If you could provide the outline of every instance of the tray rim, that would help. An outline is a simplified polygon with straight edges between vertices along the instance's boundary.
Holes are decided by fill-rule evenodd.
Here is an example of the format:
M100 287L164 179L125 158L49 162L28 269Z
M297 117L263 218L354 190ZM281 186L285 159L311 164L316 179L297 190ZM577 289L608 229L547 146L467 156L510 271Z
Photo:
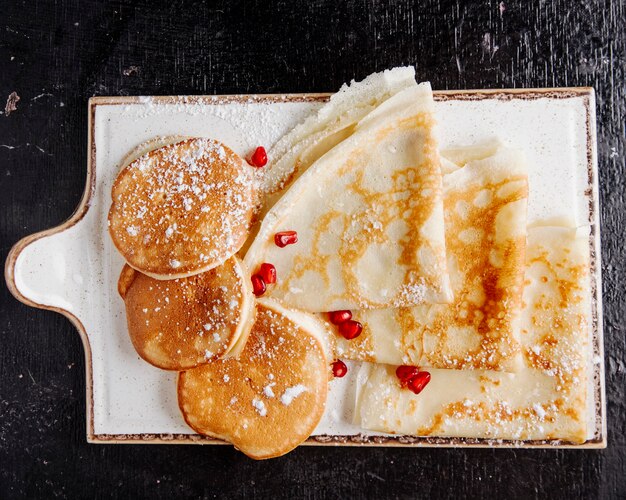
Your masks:
M492 99L507 101L513 99L532 100L544 98L561 99L582 97L586 113L587 164L590 201L589 214L592 290L592 321L596 331L592 348L601 358L598 371L599 383L594 389L599 400L600 435L581 443L572 443L561 440L501 440L481 438L455 438L400 436L369 436L361 434L349 436L329 436L321 435L309 437L302 445L313 446L335 446L473 448L512 448L602 449L607 447L606 401L602 301L601 256L595 103L595 93L593 87L565 87L561 88L443 90L433 91L434 99L438 101L458 100L465 101ZM5 265L5 281L10 292L17 300L31 307L53 311L66 316L77 329L84 348L86 380L86 440L91 444L230 444L221 440L196 434L143 433L139 434L95 434L94 428L93 372L91 347L86 329L80 319L68 310L35 302L22 294L15 281L15 265L22 251L37 240L62 232L78 224L89 210L96 186L95 111L99 105L123 105L144 103L169 104L218 104L239 103L326 102L332 93L292 93L288 94L257 94L133 96L95 96L88 100L88 158L85 190L77 207L71 216L63 223L20 239L9 251Z

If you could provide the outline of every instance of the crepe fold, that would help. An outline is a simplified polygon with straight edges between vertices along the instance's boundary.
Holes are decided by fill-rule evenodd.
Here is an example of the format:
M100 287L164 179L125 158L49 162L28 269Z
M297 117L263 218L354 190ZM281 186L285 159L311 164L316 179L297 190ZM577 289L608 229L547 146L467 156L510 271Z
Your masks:
M427 302L449 302L452 298L447 269L443 217L442 178L437 144L434 132L434 102L429 84L421 84L399 91L357 122L351 134L310 165L265 216L259 232L245 256L245 262L253 272L264 262L272 263L276 268L279 282L266 293L292 307L311 312L350 309L401 307ZM282 248L275 245L274 236L282 231L297 231L298 243Z
M364 429L410 435L533 440L560 439L578 443L585 441L589 434L587 394L591 362L589 343L590 293L588 228L548 227L529 228L521 321L522 369L515 374L486 371L431 370L431 382L418 397L400 387L392 366L364 364L360 376L365 381L358 391L354 421Z
M526 211L528 192L526 161L518 150L500 148L488 157L467 162L464 167L444 176L444 210L448 267L454 299L451 304L425 304L410 308L355 311L353 316L365 326L362 335L354 340L337 339L337 356L349 359L391 364L454 369L479 369L515 371L521 367L521 353L519 343L519 323L526 237Z
M327 103L284 136L269 151L270 164L262 171L261 190L266 197L262 209L265 214L288 187L313 163L336 145L351 135L357 123L386 100L404 89L417 87L414 67L398 67L370 75L361 82L352 81L349 85L344 84L338 92L332 95Z

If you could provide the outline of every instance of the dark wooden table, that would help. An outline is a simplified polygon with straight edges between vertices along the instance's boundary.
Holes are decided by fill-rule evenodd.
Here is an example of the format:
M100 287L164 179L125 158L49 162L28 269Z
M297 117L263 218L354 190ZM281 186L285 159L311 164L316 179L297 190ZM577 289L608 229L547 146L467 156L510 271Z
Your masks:
M607 451L326 448L301 448L283 458L257 463L228 447L89 445L85 442L85 388L83 348L73 326L60 315L28 308L11 297L6 287L0 287L0 498L111 497L129 498L195 496L245 496L263 498L503 497L626 498L625 292L625 130L626 10L624 0L464 2L446 1L339 1L213 2L150 1L136 2L4 0L0 9L0 100L15 92L20 98L13 113L0 115L0 231L2 260L18 238L63 222L73 211L83 192L86 171L87 99L93 95L253 93L334 91L345 81L400 64L415 64L419 80L430 80L436 89L567 86L594 86L597 92L609 439Z

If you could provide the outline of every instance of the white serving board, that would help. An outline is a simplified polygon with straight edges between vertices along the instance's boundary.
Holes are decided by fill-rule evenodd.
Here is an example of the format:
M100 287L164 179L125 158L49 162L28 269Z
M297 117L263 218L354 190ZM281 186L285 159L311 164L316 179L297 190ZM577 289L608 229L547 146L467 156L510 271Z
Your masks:
M139 358L128 337L123 302L117 292L117 282L123 262L109 238L106 224L111 186L124 156L138 145L156 136L184 135L214 137L245 157L257 144L268 147L310 113L322 105L326 95L289 95L285 96L133 97L94 98L90 101L89 172L84 200L73 217L62 226L25 238L14 247L7 261L6 275L10 290L21 300L30 305L56 310L70 317L79 329L85 346L87 374L87 433L90 442L211 442L196 435L183 421L177 406L175 384L177 374L156 369ZM591 432L586 447L603 447L606 441L604 401L597 192L594 95L592 89L545 89L520 91L468 91L435 93L441 147L469 144L498 136L510 145L525 149L529 162L529 220L566 217L581 225L590 224L594 305L590 322L594 351L589 361L594 374L589 393ZM351 363L348 377L332 380L326 413L310 441L316 443L439 446L559 446L558 442L501 442L440 438L393 438L366 432L351 424L357 363Z

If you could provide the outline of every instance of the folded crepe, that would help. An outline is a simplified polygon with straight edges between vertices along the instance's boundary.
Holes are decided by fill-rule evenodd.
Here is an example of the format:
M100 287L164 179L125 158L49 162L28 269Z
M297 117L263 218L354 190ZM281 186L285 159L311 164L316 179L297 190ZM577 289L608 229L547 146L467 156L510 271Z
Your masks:
M442 157L442 172L446 174L465 166L468 162L484 159L494 155L506 145L497 137L493 137L486 140L480 141L470 145L452 145L439 150Z
M486 371L430 370L433 379L418 396L399 386L393 366L364 364L360 376L366 380L359 390L354 421L364 429L408 435L537 440L561 439L577 443L585 442L590 432L587 390L590 374L590 297L588 228L554 227L529 228L521 321L521 341L523 348L523 368L515 374Z
M521 367L521 352L519 346L519 327L526 233L526 209L528 192L526 164L523 155L517 150L499 148L488 157L464 162L464 167L444 176L444 211L448 267L454 298L451 304L425 304L410 308L358 311L352 315L365 326L362 335L354 340L337 339L337 355L342 358L399 365L408 364L423 367L515 371Z
M432 91L427 83L398 92L360 120L351 135L322 156L305 171L266 215L256 238L245 256L245 262L253 272L263 262L270 262L277 268L278 282L266 293L292 307L312 312L344 309L398 307L427 302L446 302L452 299L446 266L440 162L433 130L434 116ZM298 243L282 248L274 243L275 234L284 231L297 231Z
M357 123L384 101L404 89L417 86L415 79L415 71L413 67L399 67L370 75L361 82L352 81L349 85L344 84L338 92L332 95L326 104L280 139L271 149L268 155L270 162L262 171L261 191L267 196L263 206L263 213L267 212L280 196L280 192L288 187L313 163L333 147L352 134Z

